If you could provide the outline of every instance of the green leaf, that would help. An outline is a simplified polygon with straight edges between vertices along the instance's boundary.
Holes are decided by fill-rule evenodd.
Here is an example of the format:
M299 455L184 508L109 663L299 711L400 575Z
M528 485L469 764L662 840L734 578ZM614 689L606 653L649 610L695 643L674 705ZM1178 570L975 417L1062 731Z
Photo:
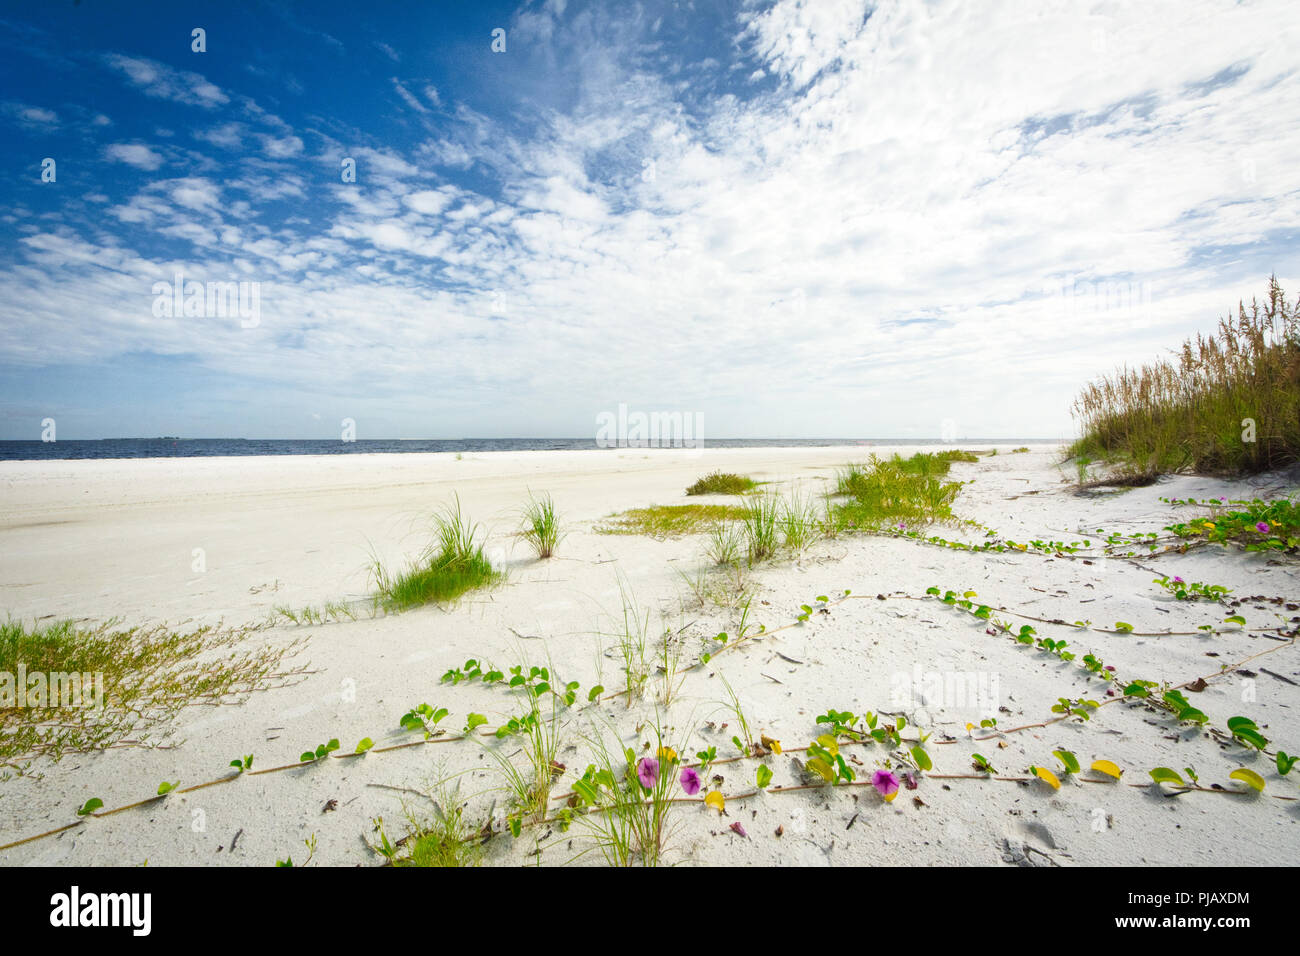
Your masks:
M467 714L466 733L470 733L477 727L487 723L487 719L484 715L475 713Z
M1239 768L1228 775L1232 779L1242 781L1259 793L1265 789L1265 781L1261 776L1252 770L1245 768Z
M104 806L103 800L97 798L91 798L77 811L77 815L82 816L88 816Z
M1224 623L1233 623L1244 627L1246 623L1246 619L1242 616L1238 615L1233 615L1224 619Z
M1065 750L1057 750L1052 752L1062 763L1067 773L1076 774L1080 773L1080 765L1078 759L1072 752Z
M806 762L805 767L809 770L819 775L828 783L832 782L835 778L835 773L830 764L824 759L820 757L812 757Z
M164 781L159 786L157 792L158 795L165 795L172 791L179 785L179 780L175 783L171 783Z
M756 776L756 781L758 789L765 789L770 783L773 776L772 770L766 764L761 764L757 767Z
M933 764L927 752L919 745L911 748L910 752L918 768L923 771L928 771L932 769Z
M374 746L373 739L366 737L357 743L354 753L358 754L362 754L366 752Z
M1234 733L1234 737L1251 746L1260 751L1264 750L1268 743L1268 739L1263 736L1256 730L1250 730L1244 729Z
M1171 768L1159 767L1149 771L1151 778L1157 783L1168 783L1183 787L1187 785L1181 776Z

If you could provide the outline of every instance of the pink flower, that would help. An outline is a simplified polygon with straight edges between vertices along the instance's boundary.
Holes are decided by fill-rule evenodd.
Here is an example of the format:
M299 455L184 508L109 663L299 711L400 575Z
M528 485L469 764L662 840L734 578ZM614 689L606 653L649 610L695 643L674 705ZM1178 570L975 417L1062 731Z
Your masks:
M686 767L681 772L679 780L683 790L689 796L694 796L701 789L701 781L698 773L694 768Z
M883 770L877 770L874 774L872 780L872 784L885 799L889 800L899 790L899 780L890 772Z
M747 833L739 821L732 823L729 828L740 836L747 838Z
M1259 532L1263 533L1267 533L1269 530L1269 525L1265 522L1262 521L1257 523L1256 527Z
M642 758L638 764L637 774L639 782L647 790L653 789L657 781L659 774L659 760L648 758Z
M1185 583L1183 578L1176 576L1172 579L1175 583Z

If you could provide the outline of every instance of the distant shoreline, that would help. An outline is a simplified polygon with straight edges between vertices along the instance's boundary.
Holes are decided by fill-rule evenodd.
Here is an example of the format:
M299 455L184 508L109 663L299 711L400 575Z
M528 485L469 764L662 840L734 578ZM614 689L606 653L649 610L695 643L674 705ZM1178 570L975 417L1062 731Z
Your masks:
M347 442L337 439L167 438L64 439L55 442L0 440L0 461L90 460L376 454L451 453L485 453L511 451L585 451L674 450L672 446L629 443L610 447L599 446L594 438L362 439ZM934 438L766 438L762 439L711 439L704 441L704 448L810 448L829 447L970 446L1062 444L1067 438L958 438L950 441Z

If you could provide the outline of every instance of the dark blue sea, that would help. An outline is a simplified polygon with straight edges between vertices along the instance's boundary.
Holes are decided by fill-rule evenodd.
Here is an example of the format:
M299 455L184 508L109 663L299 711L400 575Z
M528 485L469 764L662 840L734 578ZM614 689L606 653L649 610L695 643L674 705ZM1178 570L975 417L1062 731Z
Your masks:
M430 440L397 440L375 439L346 442L336 439L199 439L162 437L89 440L27 441L0 441L0 460L110 459L288 455L336 455L385 453L478 452L533 450L598 450L595 438L517 438ZM705 448L871 446L908 444L974 447L993 443L1042 444L1044 439L962 439L956 443L933 439L773 439L711 439L705 442Z

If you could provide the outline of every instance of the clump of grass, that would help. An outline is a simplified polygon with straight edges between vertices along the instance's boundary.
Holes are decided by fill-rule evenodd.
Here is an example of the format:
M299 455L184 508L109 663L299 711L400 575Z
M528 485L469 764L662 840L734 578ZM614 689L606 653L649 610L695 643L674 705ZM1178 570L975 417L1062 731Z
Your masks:
M283 671L281 663L301 646L298 640L286 645L241 646L257 628L226 629L207 627L177 631L161 625L145 628L122 628L114 622L88 626L68 621L29 626L11 619L0 625L0 672L16 675L21 664L28 674L103 675L102 705L89 706L98 699L98 681L92 676L93 693L81 680L80 699L54 701L54 692L45 697L48 704L72 702L73 706L0 706L0 761L15 766L41 756L56 761L68 753L84 753L114 746L130 738L131 744L146 744L156 729L166 727L181 709L192 704L214 705L235 702L254 691L279 685L302 670ZM62 679L56 691L69 687ZM27 704L35 703L29 689Z
M524 529L519 533L530 545L539 559L546 559L552 557L562 535L552 499L548 494L539 499L531 496L523 514Z
M1023 446L1013 449L1012 454L1027 453L1031 450L1026 446Z
M1150 474L1184 470L1221 474L1244 474L1282 467L1300 460L1300 308L1288 302L1275 276L1270 278L1266 302L1253 301L1249 310L1240 301L1236 317L1221 318L1216 332L1185 341L1175 359L1158 361L1137 369L1124 368L1085 387L1071 409L1084 434L1068 451L1068 457L1090 457L1115 463L1127 470Z
M885 524L901 522L919 524L955 521L951 506L960 490L960 483L940 481L953 459L925 453L906 459L896 456L886 461L874 456L865 464L851 464L837 472L835 494L850 498L835 508L835 522L840 529L875 530Z
M741 518L745 512L744 508L726 505L664 505L633 509L611 516L606 523L594 529L600 534L643 534L653 537L662 538L706 531L719 521Z
M623 604L623 627L613 635L619 646L619 655L623 660L624 692L628 699L628 706L632 705L632 698L639 696L650 676L650 662L646 655L646 647L649 643L650 631L650 609L642 610L637 599L624 582L619 580L619 595Z
M735 565L739 560L742 536L737 524L731 521L717 521L708 529L708 542L706 546L706 554L715 565Z
M399 575L391 575L377 559L372 565L371 574L376 586L375 604L387 612L400 611L430 603L442 603L454 600L469 591L495 583L501 577L484 554L482 545L476 542L478 526L462 516L458 496L452 505L434 517L434 539L415 564Z
M482 856L480 830L470 824L466 816L468 805L461 797L459 787L449 788L444 781L430 798L432 814L421 815L408 807L403 808L411 829L406 835L395 842L389 842L381 817L373 822L381 843L373 848L395 867L474 867L480 864Z
M819 518L816 506L811 496L802 496L796 491L787 499L782 502L779 524L783 540L783 545L794 555L799 555L815 542L822 531L822 524Z
M756 487L756 483L749 477L731 473L716 471L699 479L685 490L688 496L708 494L743 494L752 490Z
M487 752L501 769L511 796L510 828L517 837L524 821L536 821L544 817L553 780L565 771L557 759L560 745L560 713L559 698L550 695L549 714L543 715L541 704L541 695L533 684L524 684L529 710L497 730L497 739L520 737L525 761L521 767L499 748L488 748Z
M775 496L770 494L762 494L751 499L743 510L740 526L744 536L747 560L750 565L769 559L776 554L778 545L778 524L781 514L780 500Z

